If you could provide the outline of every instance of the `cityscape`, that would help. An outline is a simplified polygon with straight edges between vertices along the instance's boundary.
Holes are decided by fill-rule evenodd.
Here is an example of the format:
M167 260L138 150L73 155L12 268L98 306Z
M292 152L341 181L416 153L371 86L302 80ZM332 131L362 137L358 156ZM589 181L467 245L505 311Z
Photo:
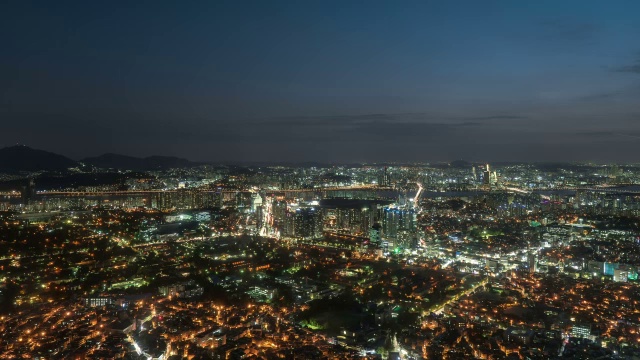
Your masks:
M82 160L67 170L5 174L0 201L2 336L0 358L69 359L464 359L634 358L640 354L638 267L640 263L640 168L634 165L558 164L480 164L457 161L452 163L301 167L197 165L144 171L98 167ZM21 146L3 149L0 153L32 153L36 150Z
M640 0L501 0L145 1L76 1L8 0L0 3L0 356L0 360L468 360L526 360L595 359L640 360Z

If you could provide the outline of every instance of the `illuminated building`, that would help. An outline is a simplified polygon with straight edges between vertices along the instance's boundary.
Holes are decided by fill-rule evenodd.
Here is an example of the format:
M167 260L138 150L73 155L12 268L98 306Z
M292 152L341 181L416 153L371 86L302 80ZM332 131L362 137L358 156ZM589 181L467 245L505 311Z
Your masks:
M537 270L537 255L533 253L530 253L528 256L528 264L529 272L531 273L535 273Z
M627 282L628 280L634 273L633 269L629 266L624 265L620 265L617 269L614 269L613 278L614 282Z
M29 178L26 184L23 188L21 193L22 197L22 201L25 205L30 203L34 198L36 194L35 184L35 180L33 178Z
M514 342L522 344L529 344L533 336L533 332L531 330L519 328L509 327L505 332L505 338L507 341Z
M336 222L335 227L341 230L345 230L349 233L354 235L359 234L365 234L373 224L374 216L374 211L372 211L366 207L364 208L343 208L335 209L334 214L335 212Z
M275 228L282 229L284 228L287 210L287 202L281 199L275 198L274 199L271 206L271 211L273 219L273 224L272 224Z
M385 186L385 187L390 185L390 177L388 173L387 167L384 167L383 171L382 172L379 177L378 181L378 185L381 186Z
M416 234L417 224L416 213L413 208L405 207L390 206L383 209L382 224L382 232L383 238L396 246L407 248L414 248L417 244L417 232Z
M284 230L284 235L288 237L295 238L310 239L321 238L323 229L322 212L319 208L313 207L300 207L296 208L287 209Z
M571 335L572 337L581 338L587 338L591 336L591 326L586 324L574 324L572 328Z
M245 212L250 210L252 209L253 201L253 196L256 195L252 193L247 191L241 191L236 193L236 206L241 212Z
M92 297L84 299L84 302L85 306L92 307L100 307L115 303L115 300L111 297Z
M251 195L251 210L252 212L256 212L263 204L263 200L260 194L256 193L255 193Z
M382 237L381 238L382 229L381 225L379 223L375 223L370 229L369 232L370 243L377 246L381 245Z
M489 164L486 164L486 167L484 172L483 173L483 184L493 186L491 185L496 185L498 180L497 173L498 172L492 171L491 170Z

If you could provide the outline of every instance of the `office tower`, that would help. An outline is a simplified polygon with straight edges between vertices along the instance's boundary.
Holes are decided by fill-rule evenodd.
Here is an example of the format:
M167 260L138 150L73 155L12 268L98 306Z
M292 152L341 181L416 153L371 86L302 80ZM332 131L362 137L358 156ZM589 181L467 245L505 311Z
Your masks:
M483 184L492 186L497 184L497 180L498 180L497 176L497 172L493 171L491 171L490 166L489 164L485 164L485 169L483 173Z

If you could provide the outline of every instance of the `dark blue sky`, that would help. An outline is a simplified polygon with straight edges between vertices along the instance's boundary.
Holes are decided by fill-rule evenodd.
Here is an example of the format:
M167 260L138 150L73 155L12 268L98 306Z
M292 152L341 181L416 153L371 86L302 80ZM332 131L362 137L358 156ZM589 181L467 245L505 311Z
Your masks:
M288 161L429 161L462 159L484 161L522 160L527 161L581 160L635 162L640 158L640 1L347 1L118 2L14 1L0 4L0 146L21 143L78 158L108 152L136 155L177 155L195 160Z

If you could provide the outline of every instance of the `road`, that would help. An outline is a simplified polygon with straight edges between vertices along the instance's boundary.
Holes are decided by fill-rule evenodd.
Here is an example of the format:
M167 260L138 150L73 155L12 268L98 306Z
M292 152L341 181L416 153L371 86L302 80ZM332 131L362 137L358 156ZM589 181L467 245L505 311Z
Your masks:
M433 311L432 312L438 315L442 314L446 305L449 305L457 301L462 297L468 295L472 293L479 287L484 286L488 283L489 279L488 277L485 277L482 281L476 284L469 289L466 290L456 295L444 303L440 305Z

